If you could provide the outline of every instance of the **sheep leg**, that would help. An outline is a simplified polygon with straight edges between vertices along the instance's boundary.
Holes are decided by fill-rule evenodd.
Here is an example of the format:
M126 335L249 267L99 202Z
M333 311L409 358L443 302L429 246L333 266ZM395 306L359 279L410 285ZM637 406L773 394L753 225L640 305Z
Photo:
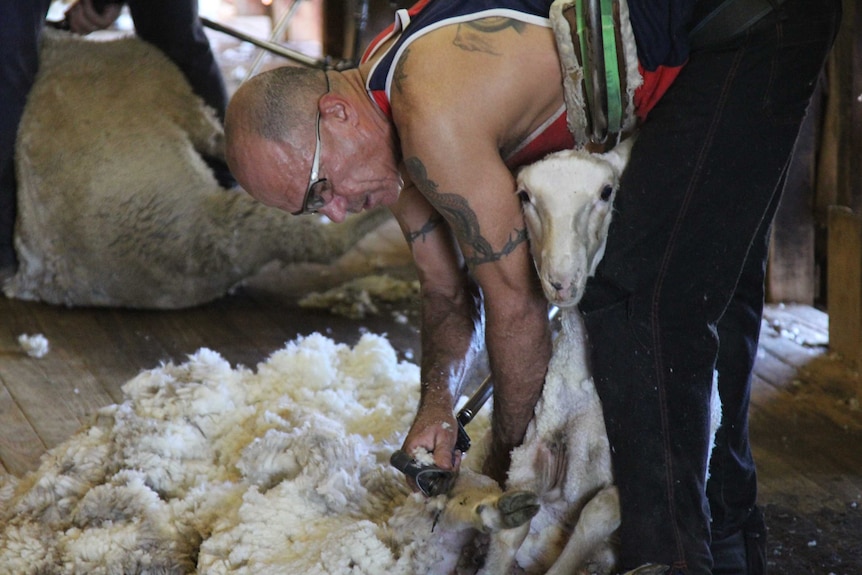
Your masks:
M521 490L504 492L494 500L477 506L476 513L485 530L492 534L484 565L480 573L492 575L510 572L515 562L516 554L529 532L531 520L540 509L536 494L531 491Z
M529 533L530 523L528 521L518 527L494 532L491 538L484 565L477 575L498 575L511 573L515 562L517 553Z
M576 569L584 565L589 558L594 555L598 546L606 543L609 538L620 525L620 519L619 495L616 486L610 486L601 490L584 506L574 530L562 552L546 575L563 575L574 573Z
M514 562L515 554L521 543L529 531L530 520L540 510L536 493L522 490L503 492L495 481L483 475L462 472L446 504L440 523L450 529L470 526L480 531L492 533L491 542L485 565L480 572L490 574L508 573Z
M536 494L532 492L519 490L502 493L496 493L479 498L471 503L469 494L465 497L457 497L448 503L445 510L444 519L449 525L470 525L481 531L494 533L500 531L507 530L527 524L539 510L539 506Z

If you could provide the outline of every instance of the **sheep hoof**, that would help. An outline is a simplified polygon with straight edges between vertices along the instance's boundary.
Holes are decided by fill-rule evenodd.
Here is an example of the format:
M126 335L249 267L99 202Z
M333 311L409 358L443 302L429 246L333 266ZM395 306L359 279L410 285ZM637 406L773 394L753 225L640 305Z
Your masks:
M536 494L529 491L514 491L503 494L497 501L496 506L500 514L500 521L502 529L508 529L520 526L530 521L538 512L540 508Z

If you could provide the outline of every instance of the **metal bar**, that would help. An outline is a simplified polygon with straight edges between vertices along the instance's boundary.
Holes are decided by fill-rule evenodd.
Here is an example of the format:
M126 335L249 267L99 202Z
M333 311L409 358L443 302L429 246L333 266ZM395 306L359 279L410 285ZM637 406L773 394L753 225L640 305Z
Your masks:
M287 12L282 16L270 34L268 41L273 42L277 42L283 35L285 30L290 23L302 0L294 0ZM254 60L245 78L246 81L257 73L263 61L264 51L258 51Z
M286 48L276 43L257 38L208 19L204 17L200 17L202 24L214 30L227 34L236 38L253 44L283 57L300 63L307 66L326 70L331 67L328 59L316 59L308 56L300 52Z

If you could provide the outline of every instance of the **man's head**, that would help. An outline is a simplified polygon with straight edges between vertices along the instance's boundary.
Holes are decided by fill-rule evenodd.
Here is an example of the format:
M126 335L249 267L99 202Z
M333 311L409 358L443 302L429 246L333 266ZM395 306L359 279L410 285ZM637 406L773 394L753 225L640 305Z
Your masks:
M263 203L296 214L318 212L340 222L348 214L379 205L390 205L397 199L401 184L390 129L379 130L380 115L363 92L358 92L340 73L294 67L283 67L258 75L242 85L230 102L225 121L228 163L234 175L246 191Z

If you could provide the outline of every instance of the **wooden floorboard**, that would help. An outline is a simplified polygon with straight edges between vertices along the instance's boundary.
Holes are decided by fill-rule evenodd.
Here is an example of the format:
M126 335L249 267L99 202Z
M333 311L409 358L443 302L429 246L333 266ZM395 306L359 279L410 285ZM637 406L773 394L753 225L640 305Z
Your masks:
M20 475L36 466L41 455L47 448L30 423L17 403L6 388L4 380L0 379L4 386L0 388L0 424L2 428L0 435L0 464L5 472Z
M840 510L862 499L862 417L858 400L862 392L858 373L828 351L828 318L824 313L806 306L768 306L764 318L752 392L751 437L759 474L762 499L811 510L827 507Z

